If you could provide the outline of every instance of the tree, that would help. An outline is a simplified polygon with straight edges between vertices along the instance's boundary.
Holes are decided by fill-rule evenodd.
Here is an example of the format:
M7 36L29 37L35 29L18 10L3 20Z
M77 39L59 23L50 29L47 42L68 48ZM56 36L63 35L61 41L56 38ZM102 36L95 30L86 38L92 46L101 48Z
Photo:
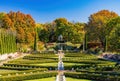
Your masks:
M36 53L37 49L37 43L38 39L37 41L38 37L37 28L35 28L35 32L34 41L34 50Z
M54 28L55 32L54 30L55 34L56 39L57 39L59 35L63 35L64 39L64 40L68 40L66 39L67 37L67 32L69 32L70 25L69 27L67 19L63 18L58 18L53 21L54 23L55 21L55 30Z
M109 30L110 32L108 36L108 45L109 49L113 51L114 49L114 51L120 49L120 17L116 17L118 18L111 19L107 24L107 25L110 29Z
M2 18L4 17L6 13L2 12L0 12L0 19L4 19Z
M63 35L64 42L65 41L69 41L75 43L79 43L83 41L83 36L84 38L83 33L85 24L83 23L75 22L77 23L72 23L68 21L66 20L68 19L62 18L59 18L55 19L52 23L38 24L36 25L38 29L38 32L39 40L45 43L48 42L56 42L58 38L59 35Z
M3 18L5 17L5 13L3 12L1 12L0 15L0 29L3 25Z
M71 36L71 40L74 39L74 43L79 43L83 42L84 38L84 31L85 23L81 23L77 22L78 23L71 23L73 24L72 29L71 31L73 36Z
M83 23L78 23L80 22L73 23L66 20L68 19L63 18L59 18L54 21L56 24L55 29L56 27L55 32L56 37L60 36L58 35L63 35L63 37L65 41L69 41L75 43L79 43L83 41L83 36L84 38L83 33L85 24Z
M104 47L104 51L105 51L106 43L105 44L106 39L106 35L108 35L109 31L110 30L106 30L110 28L107 26L106 25L109 20L113 18L118 17L118 15L114 12L106 10L100 10L102 11L98 11L98 12L91 15L90 15L88 24L87 25L86 30L89 36L90 41L100 41L101 42L103 47Z
M35 22L31 16L32 15L22 13L18 11L19 12L12 12L12 11L8 13L4 16L3 20L3 24L2 28L9 29L10 29L17 32L17 41L20 43L30 43L34 41L34 37L35 31L34 30L35 26Z
M10 30L6 30L1 28L0 31L0 54L11 53L17 52L16 51L16 33Z
M46 23L44 24L43 24L39 25L41 24L37 25L40 27L37 27L38 34L39 40L45 43L49 42L50 29L49 31L50 27L51 29L50 23Z

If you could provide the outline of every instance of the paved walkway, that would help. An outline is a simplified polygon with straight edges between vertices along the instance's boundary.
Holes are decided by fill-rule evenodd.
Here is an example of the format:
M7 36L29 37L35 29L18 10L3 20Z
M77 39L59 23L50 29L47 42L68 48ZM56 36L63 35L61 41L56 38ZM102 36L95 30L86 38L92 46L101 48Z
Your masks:
M0 62L0 66L4 65L3 64L8 62L9 61L15 60L16 59L21 58L29 54L20 54L20 55L14 58L9 58L5 60L1 61Z

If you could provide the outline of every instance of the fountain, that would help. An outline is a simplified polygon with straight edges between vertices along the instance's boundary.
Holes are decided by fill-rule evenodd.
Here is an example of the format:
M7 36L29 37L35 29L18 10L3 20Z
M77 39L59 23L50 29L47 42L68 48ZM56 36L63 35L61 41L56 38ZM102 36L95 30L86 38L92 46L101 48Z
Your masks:
M64 65L62 59L64 55L62 48L62 44L63 38L61 34L58 38L58 40L60 43L59 42L60 49L58 50L58 54L57 54L59 59L58 66L58 75L56 77L56 81L66 81L64 73Z

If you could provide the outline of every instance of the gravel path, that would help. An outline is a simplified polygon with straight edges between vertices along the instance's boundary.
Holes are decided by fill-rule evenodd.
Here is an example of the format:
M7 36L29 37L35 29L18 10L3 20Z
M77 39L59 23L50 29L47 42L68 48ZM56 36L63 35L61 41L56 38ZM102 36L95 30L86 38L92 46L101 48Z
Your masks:
M0 62L0 66L4 65L3 64L8 62L9 61L13 60L24 57L25 56L29 54L27 54L23 53L25 54L20 54L20 55L14 58L9 58L5 60L1 61Z

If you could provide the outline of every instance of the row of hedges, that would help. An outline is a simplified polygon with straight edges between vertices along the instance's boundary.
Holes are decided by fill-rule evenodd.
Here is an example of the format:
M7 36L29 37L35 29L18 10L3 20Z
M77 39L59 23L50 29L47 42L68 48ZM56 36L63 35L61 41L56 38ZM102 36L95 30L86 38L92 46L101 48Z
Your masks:
M13 32L9 30L5 31L6 30L1 30L0 28L0 54L11 53L17 52L16 51L16 39L15 32Z
M65 57L92 57L94 58L97 57L91 54L78 53L65 53Z
M52 65L50 66L46 66L48 65L44 66L33 65L21 64L16 64L10 63L6 63L2 65L5 67L13 67L26 68L46 68L50 70L51 68L51 70L55 70L57 67ZM64 66L65 70L71 70L72 68L76 69L79 68L84 68L92 66L88 64L84 65L72 65Z
M16 67L6 66L8 67L4 66L0 66L0 69L4 69L15 70L29 70L34 69L36 68L28 67ZM43 71L47 71L49 69L45 68L39 68L39 70Z
M37 79L51 77L55 77L57 73L55 72L43 72L41 73L37 73L29 74L31 73L27 74L15 75L6 76L2 76L0 77L0 81L21 81L26 80Z
M80 72L83 73L94 74L107 75L112 75L112 76L116 75L120 76L120 72L116 72L108 71L92 71L88 70L90 71L86 70L80 70L82 71L76 71L80 73Z
M31 65L23 64L16 64L10 63L6 63L2 65L5 67L14 67L27 68L43 68L44 66Z
M94 65L89 64L85 64L81 65L83 64L79 65L75 64L76 65L68 65L64 66L65 70L71 70L72 68L77 69L83 69L81 68L88 69L93 69L93 67L95 71L99 70L100 71L113 71L114 67L114 65L106 65L108 64L100 65L96 65L92 64ZM50 70L56 70L57 67L52 65L51 66L47 66L46 64L46 66L34 65L22 64L10 63L7 63L3 64L4 68L6 67L7 68L12 68L10 67L16 68L14 67L21 69L29 69L42 68L46 68Z
M37 69L27 70L20 71L19 69L19 71L14 69L13 72L8 72L10 71L3 73L5 72L1 73L0 74L2 76L15 75L23 74L26 73L26 74L33 73L43 72L47 72L49 70L45 68L41 68ZM6 68L3 68L3 70L6 69ZM11 68L10 70L12 71ZM7 70L8 70L9 69L7 69Z
M77 57L66 58L68 57L62 59L65 60L72 61L77 60L75 61L84 60L84 61L87 60L98 60L95 58L89 58L79 57L75 58Z
M107 75L96 74L92 73L94 74L84 73L80 73L72 72L68 72L66 73L65 74L66 78L67 77L80 78L93 80L100 81L120 81L120 76L116 76L115 74L115 76Z
M23 59L34 60L40 60L49 59L58 60L58 58L50 58L49 56L47 57L43 57L31 56L26 56L24 57L23 58Z
M32 54L30 55L39 56L55 56L55 54L53 53L38 53L36 54Z
M93 64L97 65L98 64L104 64L107 63L105 64L109 63L105 61L100 61L88 60L75 60L67 59L63 59L64 62L71 63L76 63L89 64Z
M114 66L106 65L104 66L96 66L84 67L84 71L85 70L94 71L92 70L97 71L113 71L115 67ZM76 69L77 72L81 72L83 69L82 67Z
M47 59L37 60L33 60L35 61L31 60L22 59L20 60L15 60L7 62L10 63L23 64L34 64L38 63L36 64L41 63L52 63L57 62L55 60L51 59Z
M31 56L36 57L34 56L41 57L56 57L56 55L54 54L31 54L27 56Z
M50 65L52 66L46 66L48 65L44 66L33 65L21 64L16 64L10 63L6 63L2 65L5 67L11 67L15 68L13 67L26 68L30 68L34 69L39 68L46 68L50 70L50 69L53 70L54 70L58 67L54 66Z

